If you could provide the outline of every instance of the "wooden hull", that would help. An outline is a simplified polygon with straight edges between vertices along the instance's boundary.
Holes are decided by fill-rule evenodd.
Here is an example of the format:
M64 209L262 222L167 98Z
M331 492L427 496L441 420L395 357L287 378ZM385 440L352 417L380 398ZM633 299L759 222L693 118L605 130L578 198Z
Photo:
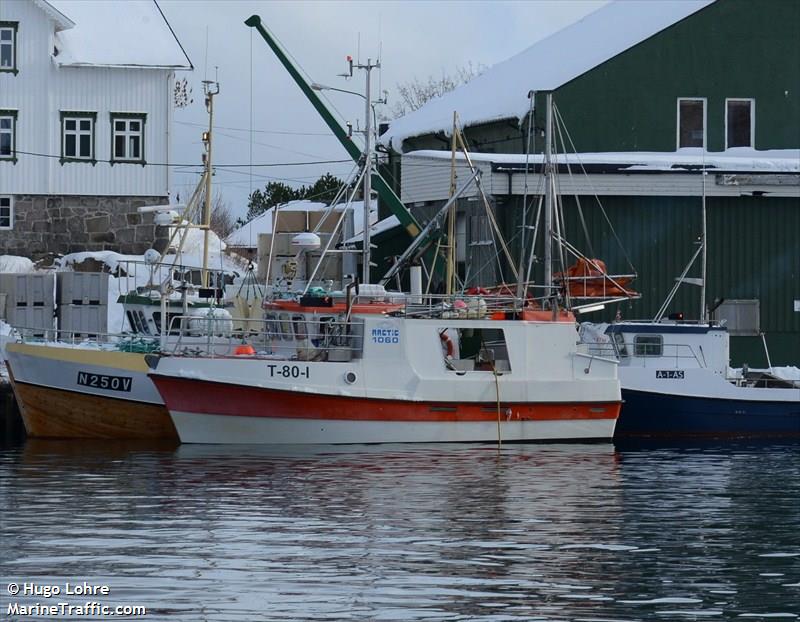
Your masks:
M167 410L163 405L143 403L34 385L16 381L9 366L9 375L27 433L30 437L53 438L119 439L162 439L177 440L177 433Z

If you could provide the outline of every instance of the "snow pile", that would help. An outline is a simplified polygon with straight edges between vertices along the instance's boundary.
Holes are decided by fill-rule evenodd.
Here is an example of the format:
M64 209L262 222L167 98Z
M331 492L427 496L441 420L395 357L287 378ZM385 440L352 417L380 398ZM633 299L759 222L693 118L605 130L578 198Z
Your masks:
M711 4L712 0L617 0L605 5L578 21L531 46L515 56L492 67L466 84L429 102L417 110L392 122L388 131L381 136L381 143L400 153L405 138L442 131L447 135L452 131L453 111L457 111L463 125L472 125L504 119L522 119L529 111L528 91L552 91L683 19Z
M29 258L10 255L0 255L0 273L25 273L34 272L35 270L33 262Z
M60 65L82 65L136 67L157 67L191 69L191 64L155 2L150 0L100 1L89 2L78 0L49 0L49 4L74 23L74 27L56 33L56 47L60 51L54 60Z
M616 165L619 171L671 171L694 170L704 168L721 172L800 173L800 149L764 150L760 151L752 148L739 147L720 152L704 152L702 148L683 148L673 152L611 152L558 154L554 156L555 163L578 167L589 165ZM527 162L532 171L538 171L543 161L543 154L515 154L473 153L469 157L475 162L484 162L522 166ZM448 167L451 157L450 151L420 150L405 154L403 158L423 158L447 161ZM456 159L464 161L464 153L456 153Z
M780 366L767 369L756 369L750 368L749 372L767 372L781 379L791 381L800 382L800 368L793 366ZM743 373L742 368L729 368L729 376L733 378L741 378Z

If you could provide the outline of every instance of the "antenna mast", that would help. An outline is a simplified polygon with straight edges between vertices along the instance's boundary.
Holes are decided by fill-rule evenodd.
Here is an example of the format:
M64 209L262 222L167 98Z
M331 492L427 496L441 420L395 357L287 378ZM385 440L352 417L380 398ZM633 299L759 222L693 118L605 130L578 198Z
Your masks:
M219 93L219 85L217 81L203 80L203 85L205 96L205 102L209 117L209 126L203 137L203 141L206 149L204 160L205 168L205 199L203 213L204 245L203 252L202 283L205 288L209 287L208 260L208 253L211 217L211 187L212 165L212 139L213 117L213 97Z

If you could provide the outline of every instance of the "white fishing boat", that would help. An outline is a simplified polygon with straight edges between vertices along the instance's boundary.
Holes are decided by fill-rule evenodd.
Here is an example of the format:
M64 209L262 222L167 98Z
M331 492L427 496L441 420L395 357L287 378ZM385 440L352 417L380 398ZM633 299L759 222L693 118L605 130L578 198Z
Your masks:
M449 201L438 211L378 285L348 286L347 291L297 295L272 288L272 298L265 303L265 339L269 346L244 356L162 354L147 357L153 370L150 375L169 410L182 443L298 444L317 443L473 442L611 440L620 406L615 359L590 355L577 342L577 328L573 314L560 308L550 282L538 301L527 295L522 270L518 271L518 295L467 294L456 287L453 267L455 202L468 185L479 180L479 172L472 167L473 175L457 192L454 183ZM384 287L414 255L419 259L432 231L441 230L440 219L451 214L445 286L448 293L440 296L423 293L420 265L411 267L411 294L404 296L387 292ZM366 97L367 108L364 196L370 197L371 159L369 71L376 66L367 63ZM369 228L364 226L362 281L370 284ZM276 45L255 16L248 20L277 52ZM458 125L454 119L454 151ZM488 218L494 222L484 194ZM553 205L548 189L548 213Z
M576 345L575 319L569 312L535 311L520 307L515 300L478 297L427 300L427 304L395 303L377 297L358 298L350 305L319 300L275 302L268 306L270 351L247 356L162 356L153 360L152 378L170 412L182 443L339 443L574 440L611 439L620 406L615 360L582 353Z

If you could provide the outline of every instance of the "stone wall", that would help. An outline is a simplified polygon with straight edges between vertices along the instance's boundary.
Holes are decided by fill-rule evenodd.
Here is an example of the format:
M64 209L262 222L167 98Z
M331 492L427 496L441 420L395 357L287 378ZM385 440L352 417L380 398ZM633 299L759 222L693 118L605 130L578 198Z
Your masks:
M109 250L125 254L140 254L152 247L163 253L168 241L168 229L153 224L153 213L139 214L136 209L145 205L167 204L167 197L56 196L52 195L15 195L14 200L14 215L13 230L0 232L0 254L21 255L37 260L50 256L76 252Z

